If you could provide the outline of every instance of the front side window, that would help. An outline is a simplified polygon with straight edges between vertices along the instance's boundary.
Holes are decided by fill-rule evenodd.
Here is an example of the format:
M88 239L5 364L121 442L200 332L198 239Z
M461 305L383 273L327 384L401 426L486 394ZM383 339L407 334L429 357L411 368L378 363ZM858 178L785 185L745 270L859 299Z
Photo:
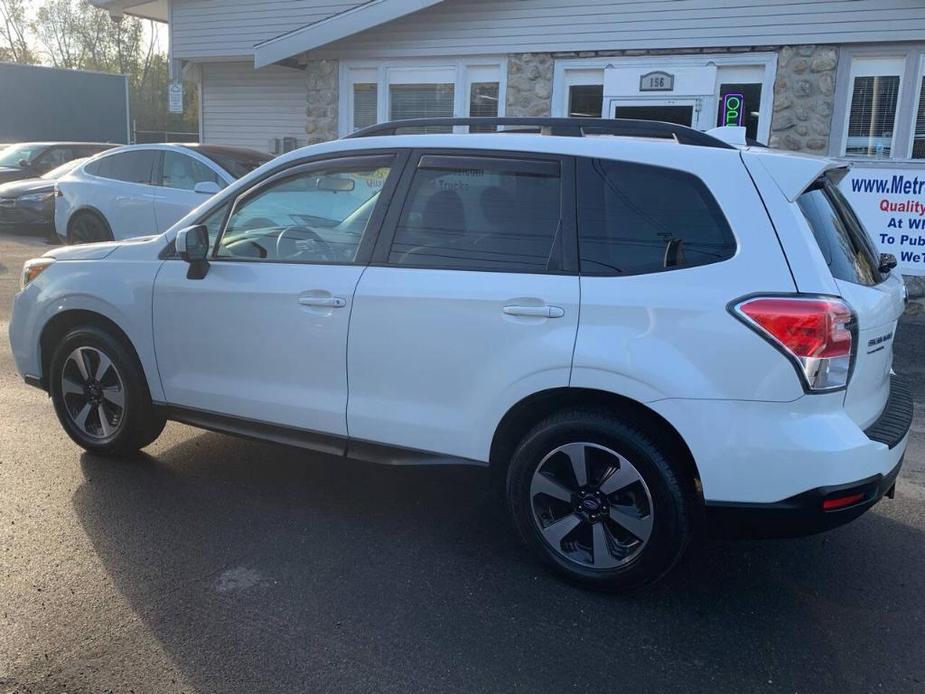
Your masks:
M44 171L50 170L75 159L78 155L72 147L52 147L47 150L38 158L36 163L39 168Z
M583 274L631 275L705 265L730 258L736 251L735 239L717 202L703 182L691 173L643 164L583 158L578 162L578 218L580 269Z
M346 168L333 164L329 168L321 167L295 174L272 183L252 196L242 200L231 214L217 248L216 257L272 261L348 264L354 261L382 189L391 170L390 157L374 157L365 163Z
M559 161L494 159L485 157L424 156L421 160L402 210L389 256L389 262L394 265L463 270L500 270L514 272L542 273L561 269L561 187Z
M837 186L828 177L823 177L798 198L797 202L811 228L816 241L833 276L837 279L864 285L874 285L880 281L877 258L872 243Z
M197 183L206 182L216 183L221 188L225 187L225 183L218 174L204 164L187 155L171 151L165 151L162 160L159 184L166 188L193 191Z
M892 157L895 126L902 74L905 68L905 58L855 58L851 67L851 88L848 110L847 135L845 146L845 155L875 158L887 158Z
M91 163L84 169L90 174L101 177L126 182L144 184L150 184L157 152L153 150L129 151L108 156Z

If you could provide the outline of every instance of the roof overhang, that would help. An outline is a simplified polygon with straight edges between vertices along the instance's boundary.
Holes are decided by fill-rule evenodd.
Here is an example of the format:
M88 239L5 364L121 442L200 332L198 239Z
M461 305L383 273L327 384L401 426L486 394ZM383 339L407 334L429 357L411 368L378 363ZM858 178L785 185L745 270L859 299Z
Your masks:
M259 68L285 60L297 55L437 4L443 0L372 0L356 7L258 44L255 48L254 57L255 68Z
M114 16L129 15L166 23L168 19L168 5L167 0L90 0L92 5L108 11Z

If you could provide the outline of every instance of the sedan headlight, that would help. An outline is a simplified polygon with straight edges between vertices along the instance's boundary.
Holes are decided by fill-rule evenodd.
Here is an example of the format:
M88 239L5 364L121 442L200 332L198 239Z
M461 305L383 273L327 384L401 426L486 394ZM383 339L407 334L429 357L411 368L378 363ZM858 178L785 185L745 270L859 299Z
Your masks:
M21 289L23 289L55 262L54 258L43 258L45 257L27 260L23 267L21 278Z
M47 192L24 194L18 198L18 202L39 203L46 202L54 197L54 191L45 191Z

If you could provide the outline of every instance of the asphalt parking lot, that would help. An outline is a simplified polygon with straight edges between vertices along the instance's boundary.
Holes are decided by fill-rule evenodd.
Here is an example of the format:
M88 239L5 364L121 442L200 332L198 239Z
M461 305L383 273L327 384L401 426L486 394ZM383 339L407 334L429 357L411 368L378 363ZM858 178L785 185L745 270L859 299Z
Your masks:
M518 544L483 470L379 467L172 425L139 459L103 460L83 453L62 433L46 395L20 383L5 334L23 260L46 250L40 240L0 235L0 692L506 692L925 692L925 319L904 320L897 337L896 370L914 380L917 417L896 496L851 525L817 537L774 542L701 542L665 582L630 597L613 597L578 590L546 574Z

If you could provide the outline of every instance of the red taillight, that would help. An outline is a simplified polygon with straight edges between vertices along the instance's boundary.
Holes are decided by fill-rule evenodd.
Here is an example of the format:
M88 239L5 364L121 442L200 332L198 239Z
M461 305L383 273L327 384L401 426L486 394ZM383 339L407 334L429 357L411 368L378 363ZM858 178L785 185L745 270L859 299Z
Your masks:
M800 365L800 372L810 390L821 391L844 387L847 383L851 363L853 336L852 328L853 314L849 306L840 299L825 297L755 297L735 305L735 313L765 336Z
M855 493L849 495L830 498L823 500L822 505L823 509L827 511L841 509L855 504L863 500L865 497L865 493Z

